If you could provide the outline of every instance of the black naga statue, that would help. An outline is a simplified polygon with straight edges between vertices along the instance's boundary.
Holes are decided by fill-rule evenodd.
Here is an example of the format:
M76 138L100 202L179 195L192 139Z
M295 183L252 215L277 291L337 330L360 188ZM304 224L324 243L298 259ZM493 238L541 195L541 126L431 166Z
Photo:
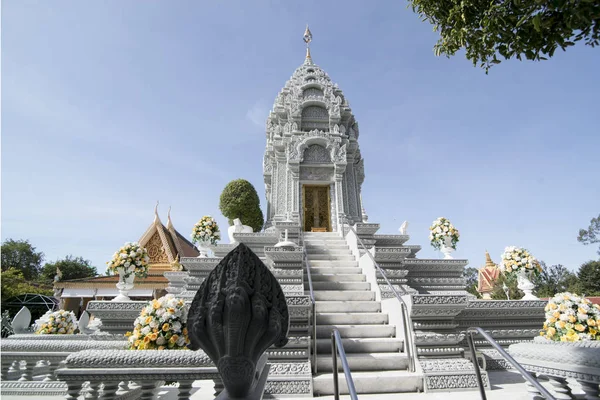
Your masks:
M190 349L195 350L202 348L218 368L225 389L218 398L256 398L258 392L262 393L268 372L264 352L273 344L277 347L283 347L288 341L289 317L286 300L279 283L262 261L244 244L240 242L210 273L201 285L189 310L187 326L189 331Z

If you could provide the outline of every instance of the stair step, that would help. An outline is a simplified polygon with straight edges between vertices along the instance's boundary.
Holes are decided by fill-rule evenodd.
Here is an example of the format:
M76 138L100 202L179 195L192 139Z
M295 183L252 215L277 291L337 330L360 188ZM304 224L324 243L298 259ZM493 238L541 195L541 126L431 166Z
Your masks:
M327 260L313 260L309 259L311 267L348 267L359 268L357 260L345 260L341 261Z
M342 338L377 338L375 337L387 338L395 336L395 326L387 325L345 325L333 324L331 325L317 325L316 329L317 333L317 338L331 338L331 331L334 329L338 329Z
M316 304L317 312L358 312L356 313L365 312L377 312L381 311L381 306L380 302L372 301L317 301Z
M329 267L313 266L311 262L311 276L322 275L345 274L353 274L362 275L362 269L357 267L351 267L353 266L345 267L341 266Z
M357 371L405 370L408 368L408 358L406 354L400 353L348 353L346 356L350 368L352 372ZM331 355L317 356L317 370L323 372L332 372L332 359ZM341 362L338 358L338 371L343 371Z
M363 275L358 273L352 274L335 274L337 273L329 274L315 274L313 270L313 274L311 276L313 282L326 281L354 282L365 282L367 278ZM308 278L305 276L303 281L307 282Z
M314 292L315 300L320 301L362 301L375 300L375 293L371 291L363 290L358 291L348 290L344 291L334 290L330 291L320 290Z
M401 393L422 391L423 387L423 379L422 375L418 373L394 370L392 371L384 371L370 372L352 371L352 376L355 388L359 394L378 393ZM324 373L313 377L313 393L316 395L333 395L333 373ZM341 394L348 394L347 384L343 373L339 373L339 389Z
M325 254L335 256L341 255L339 256L353 255L351 251L348 249L340 249L320 248L307 248L307 253L309 257L309 259L313 257L311 256Z
M316 291L352 290L362 290L369 291L371 288L371 284L368 282L350 282L328 281L313 281L313 289ZM305 289L306 291L309 287L308 283L305 283Z
M343 346L346 353L376 353L393 352L398 353L403 351L403 342L401 339L393 338L346 338L342 340ZM317 339L317 354L331 354L331 339Z
M376 324L388 324L388 315L383 313L329 313L317 312L317 324L334 324L353 325Z
M304 232L304 235L303 235L305 239L313 239L330 238L334 238L338 239L345 240L339 233L335 232Z
M316 261L322 260L325 261L356 261L356 259L354 255L350 254L342 255L322 253L323 254L312 254L308 257L312 266L313 260Z
M307 250L312 249L320 249L324 248L332 249L345 250L349 250L349 246L343 241L337 242L339 241L328 241L330 242L322 241L317 242L315 241L309 241L305 240L304 245Z

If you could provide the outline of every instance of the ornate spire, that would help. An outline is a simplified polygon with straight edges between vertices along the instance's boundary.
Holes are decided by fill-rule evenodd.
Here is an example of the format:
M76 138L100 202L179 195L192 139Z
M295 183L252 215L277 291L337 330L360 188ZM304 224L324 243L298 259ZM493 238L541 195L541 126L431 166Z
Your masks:
M306 56L304 64L308 65L312 65L313 64L310 52L310 43L312 40L312 34L307 24L303 39L306 44Z
M487 250L486 251L486 262L485 267L496 267L496 264L492 261L490 256Z
M168 211L167 230L168 229L174 228L173 227L173 226L170 215L171 207L170 205Z
M158 215L158 209L159 201L157 201L154 212L155 216L154 219L154 223L156 223L160 222L160 219Z

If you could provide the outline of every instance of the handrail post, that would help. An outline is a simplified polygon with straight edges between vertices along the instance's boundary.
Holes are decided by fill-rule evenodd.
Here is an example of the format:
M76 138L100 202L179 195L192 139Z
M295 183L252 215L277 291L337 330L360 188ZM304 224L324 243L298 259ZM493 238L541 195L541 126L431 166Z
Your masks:
M487 400L486 394L481 375L481 373L478 362L473 338L472 331L467 331L467 340L471 353L477 380L478 386L482 400Z
M337 359L337 348L336 343L335 330L332 330L331 335L332 358L333 384L334 382L334 396L335 400L339 400L339 384L338 380Z

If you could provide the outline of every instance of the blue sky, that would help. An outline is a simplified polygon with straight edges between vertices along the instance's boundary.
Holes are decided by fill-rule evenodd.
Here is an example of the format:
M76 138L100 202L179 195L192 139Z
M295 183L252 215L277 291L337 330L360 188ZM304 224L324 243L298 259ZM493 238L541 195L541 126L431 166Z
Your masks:
M422 259L442 256L428 245L428 227L439 215L449 218L462 233L455 256L470 259L470 266L481 267L486 248L497 263L505 245L526 246L538 259L576 269L585 261L597 258L595 248L577 243L577 232L600 212L600 135L598 107L600 50L579 44L543 63L508 61L497 66L487 75L459 54L451 59L434 57L432 50L437 34L402 2L262 1L110 1L98 2L60 1L9 1L2 4L2 238L28 239L52 261L70 254L90 259L100 272L122 242L138 240L152 220L156 200L164 222L169 205L176 229L188 236L194 223L205 214L215 215L224 233L227 223L218 210L219 195L228 181L242 177L255 184L265 208L262 161L265 143L264 122L278 92L304 58L303 31L308 22L313 33L312 57L344 91L361 126L360 147L366 164L363 197L369 221L382 223L380 233L396 233L402 221L409 220L410 243L423 245Z

